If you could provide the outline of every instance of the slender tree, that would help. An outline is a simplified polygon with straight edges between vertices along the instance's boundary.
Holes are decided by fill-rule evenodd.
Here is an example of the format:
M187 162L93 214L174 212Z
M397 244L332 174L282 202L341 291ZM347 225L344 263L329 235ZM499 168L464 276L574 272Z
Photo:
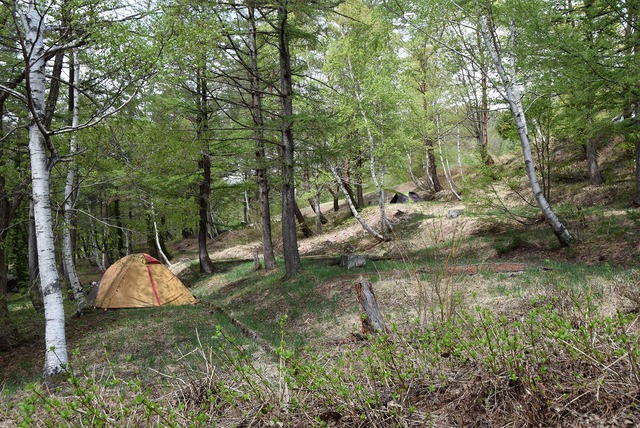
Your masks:
M20 27L24 35L22 48L27 71L27 93L29 109L29 149L31 165L32 194L38 253L38 261L45 312L45 344L46 350L44 368L44 375L48 376L56 374L66 369L68 361L65 332L65 321L63 301L60 282L56 266L53 227L51 211L49 160L43 127L45 111L46 69L44 36L46 25L45 18L35 0L30 0L27 9L23 12L16 8L16 19L20 20Z
M206 60L204 60L196 72L196 87L198 104L197 121L197 136L202 152L199 167L202 172L202 179L199 185L198 206L198 215L199 219L198 234L198 242L200 271L209 274L213 273L214 269L213 263L210 258L207 247L208 225L211 189L211 156L209 148L208 132L209 124L209 111L208 92L206 72Z
M295 220L295 206L296 208L294 175L295 159L295 146L293 138L293 89L291 65L291 56L289 50L289 28L288 24L289 12L289 0L281 0L277 6L277 22L278 46L280 70L280 81L282 148L282 234L285 269L287 275L294 275L300 272L302 268L298 247Z
M272 270L276 268L275 257L272 239L268 176L267 172L264 129L263 108L263 97L261 77L259 66L259 56L256 17L256 8L254 2L246 1L247 11L246 18L248 29L249 62L250 66L249 74L251 99L251 115L254 126L253 136L255 143L256 168L255 173L257 181L260 212L262 241L265 270Z
M77 197L76 165L72 162L68 167L64 190L65 199L63 206L63 262L66 274L77 305L77 313L82 316L86 303L86 299L76 271L73 238L73 226L75 214L74 210ZM69 65L70 85L70 90L69 109L71 112L71 126L76 128L79 124L79 99L80 65L73 55ZM69 155L75 155L78 151L76 135L71 134L70 139Z
M557 216L545 197L539 184L531 151L526 118L514 65L506 66L501 47L497 42L498 38L495 22L492 18L492 9L488 3L479 20L479 28L483 41L502 84L505 98L509 105L514 118L521 145L526 171L533 194L540 208L557 238L562 245L568 246L573 243L574 238ZM516 33L515 23L512 22L509 28L509 33L512 49L511 54L515 55L514 48Z

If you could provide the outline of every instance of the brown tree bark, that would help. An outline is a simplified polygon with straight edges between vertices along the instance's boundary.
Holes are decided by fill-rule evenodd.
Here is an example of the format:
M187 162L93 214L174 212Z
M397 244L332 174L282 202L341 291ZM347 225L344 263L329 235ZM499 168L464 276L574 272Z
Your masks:
M423 136L423 143L425 147L426 161L426 169L425 174L427 183L431 184L435 193L442 191L442 186L439 181L437 173L437 166L434 149L434 141L426 136ZM428 103L426 95L427 90L426 85L426 80L422 79L420 83L419 91L422 95L422 106L425 117L428 112Z
M338 184L336 189L335 192L332 188L328 187L328 192L332 195L333 201L333 211L336 212L339 210L339 193L340 189Z
M313 232L309 227L307 224L303 214L302 213L297 203L295 203L295 215L298 222L305 237L306 238L312 237L313 236Z
M272 270L276 268L275 256L272 237L271 220L269 197L269 186L267 172L264 133L262 98L260 87L260 74L258 63L257 31L255 17L255 5L251 2L247 2L247 17L249 33L250 83L252 117L255 129L253 137L255 141L256 175L261 224L261 233L265 270Z
M198 243L199 265L200 272L211 274L214 272L214 266L209 256L207 247L208 227L208 218L211 190L211 163L208 139L208 123L209 119L208 102L208 90L204 67L200 67L196 73L196 87L198 103L197 130L197 139L201 147L201 157L199 161L199 167L202 172L202 178L199 185L198 206L199 221L198 236Z
M588 171L590 179L590 182L592 185L599 186L603 184L604 180L600 172L597 159L597 154L596 143L595 139L591 138L587 141L585 148Z
M287 276L294 275L302 271L302 267L298 249L295 220L295 211L294 154L295 148L292 129L292 117L293 113L292 96L292 80L287 23L288 23L288 10L286 0L278 4L277 11L279 40L278 44L280 73L280 87L282 131L282 235L285 270Z
M494 163L492 158L488 152L488 110L487 79L485 68L482 67L481 84L481 99L479 129L479 137L481 156L482 161L486 165L490 165Z
M434 192L436 193L440 192L443 188L439 180L437 172L437 165L435 155L435 150L434 143L431 139L425 138L424 143L426 151L426 159L428 171L427 172L428 178L427 176L428 181L432 184Z
M374 334L388 331L387 329L377 303L377 301L371 282L362 280L355 284L357 300L360 306L361 313L362 331L363 334Z

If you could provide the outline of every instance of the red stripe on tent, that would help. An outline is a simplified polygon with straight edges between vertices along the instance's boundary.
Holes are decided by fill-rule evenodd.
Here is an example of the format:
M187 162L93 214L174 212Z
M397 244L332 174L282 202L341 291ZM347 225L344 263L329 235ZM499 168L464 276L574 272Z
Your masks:
M159 298L154 281L152 275L151 271L149 266L147 266L147 269L151 284L153 292L155 296L158 306L162 306L161 305Z
M158 260L151 256L147 254L143 254L143 256L148 264L160 264L160 262Z

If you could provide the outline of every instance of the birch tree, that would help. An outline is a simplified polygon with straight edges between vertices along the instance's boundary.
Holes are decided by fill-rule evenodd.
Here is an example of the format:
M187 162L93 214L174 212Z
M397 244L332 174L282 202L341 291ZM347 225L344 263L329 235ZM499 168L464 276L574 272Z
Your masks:
M19 91L0 86L0 91L5 92L24 103L28 113L29 151L36 244L40 282L45 313L45 344L44 375L49 376L65 371L68 360L65 335L65 320L60 278L56 266L54 234L51 197L51 169L62 159L53 137L93 126L121 110L136 93L135 89L127 93L134 81L139 84L150 71L149 50L156 47L145 40L139 40L137 44L126 40L127 33L122 31L127 19L122 16L110 22L111 11L104 14L88 13L87 7L95 7L81 4L71 9L69 4L47 3L29 0L25 2L15 1L11 4L13 24L16 29L24 67L24 86ZM52 122L60 84L62 80L59 73L64 53L87 44L90 35L94 50L90 54L100 53L101 64L94 62L92 69L95 74L104 73L97 81L104 82L99 94L92 98L93 110L85 122L56 127ZM56 57L53 69L54 79L49 80L47 73L47 60ZM51 28L52 22L63 22L60 33L52 33ZM136 63L137 69L125 74L116 73ZM72 18L61 20L55 14L72 14ZM107 37L119 33L120 39ZM49 97L45 96L49 86Z
M481 10L481 15L479 19L479 29L484 44L500 80L503 95L509 106L515 121L523 155L526 173L533 193L538 205L560 243L565 246L570 246L575 239L565 225L561 222L545 197L538 181L535 165L531 151L528 128L525 111L522 103L521 88L517 78L515 60L516 24L512 19L508 29L508 41L510 62L506 60L493 17L493 10L489 2Z
M74 256L72 234L73 220L75 215L74 210L77 197L77 190L76 167L75 163L71 163L68 167L64 190L63 217L63 261L66 274L77 305L77 313L81 316L86 305L86 298L76 271ZM71 122L71 127L77 127L79 124L79 91L80 67L79 61L73 56L69 69L71 94L69 105L72 117ZM70 145L69 150L69 155L74 156L78 151L78 147L75 134L71 134L69 141Z
M337 38L329 49L326 71L329 75L329 83L341 93L337 101L344 112L353 112L354 118L352 125L345 128L349 139L355 137L364 140L363 151L368 162L369 175L376 189L380 219L380 235L383 240L390 240L392 227L386 215L386 202L384 178L397 153L395 146L403 129L399 116L404 107L401 100L406 98L395 74L402 66L396 54L397 44L390 24L379 10L370 7L361 1L355 0L343 3L340 8L341 17L336 19L338 30ZM350 16L358 17L358 21L349 19Z
M60 281L56 267L53 225L51 209L49 162L43 125L45 111L46 69L44 35L46 27L45 17L41 12L35 0L29 0L26 10L22 10L16 5L15 15L23 34L22 50L27 71L27 103L29 107L29 151L31 164L32 198L34 206L34 219L36 231L36 241L42 293L45 312L45 349L44 375L49 376L65 371L68 360L65 332L65 316Z

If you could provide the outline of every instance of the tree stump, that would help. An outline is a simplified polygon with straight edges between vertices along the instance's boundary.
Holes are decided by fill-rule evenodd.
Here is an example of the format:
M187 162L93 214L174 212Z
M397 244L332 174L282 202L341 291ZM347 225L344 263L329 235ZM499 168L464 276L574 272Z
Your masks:
M362 332L364 334L373 334L387 331L383 318L380 312L372 285L369 281L359 281L356 285L356 293L358 302L361 310Z

